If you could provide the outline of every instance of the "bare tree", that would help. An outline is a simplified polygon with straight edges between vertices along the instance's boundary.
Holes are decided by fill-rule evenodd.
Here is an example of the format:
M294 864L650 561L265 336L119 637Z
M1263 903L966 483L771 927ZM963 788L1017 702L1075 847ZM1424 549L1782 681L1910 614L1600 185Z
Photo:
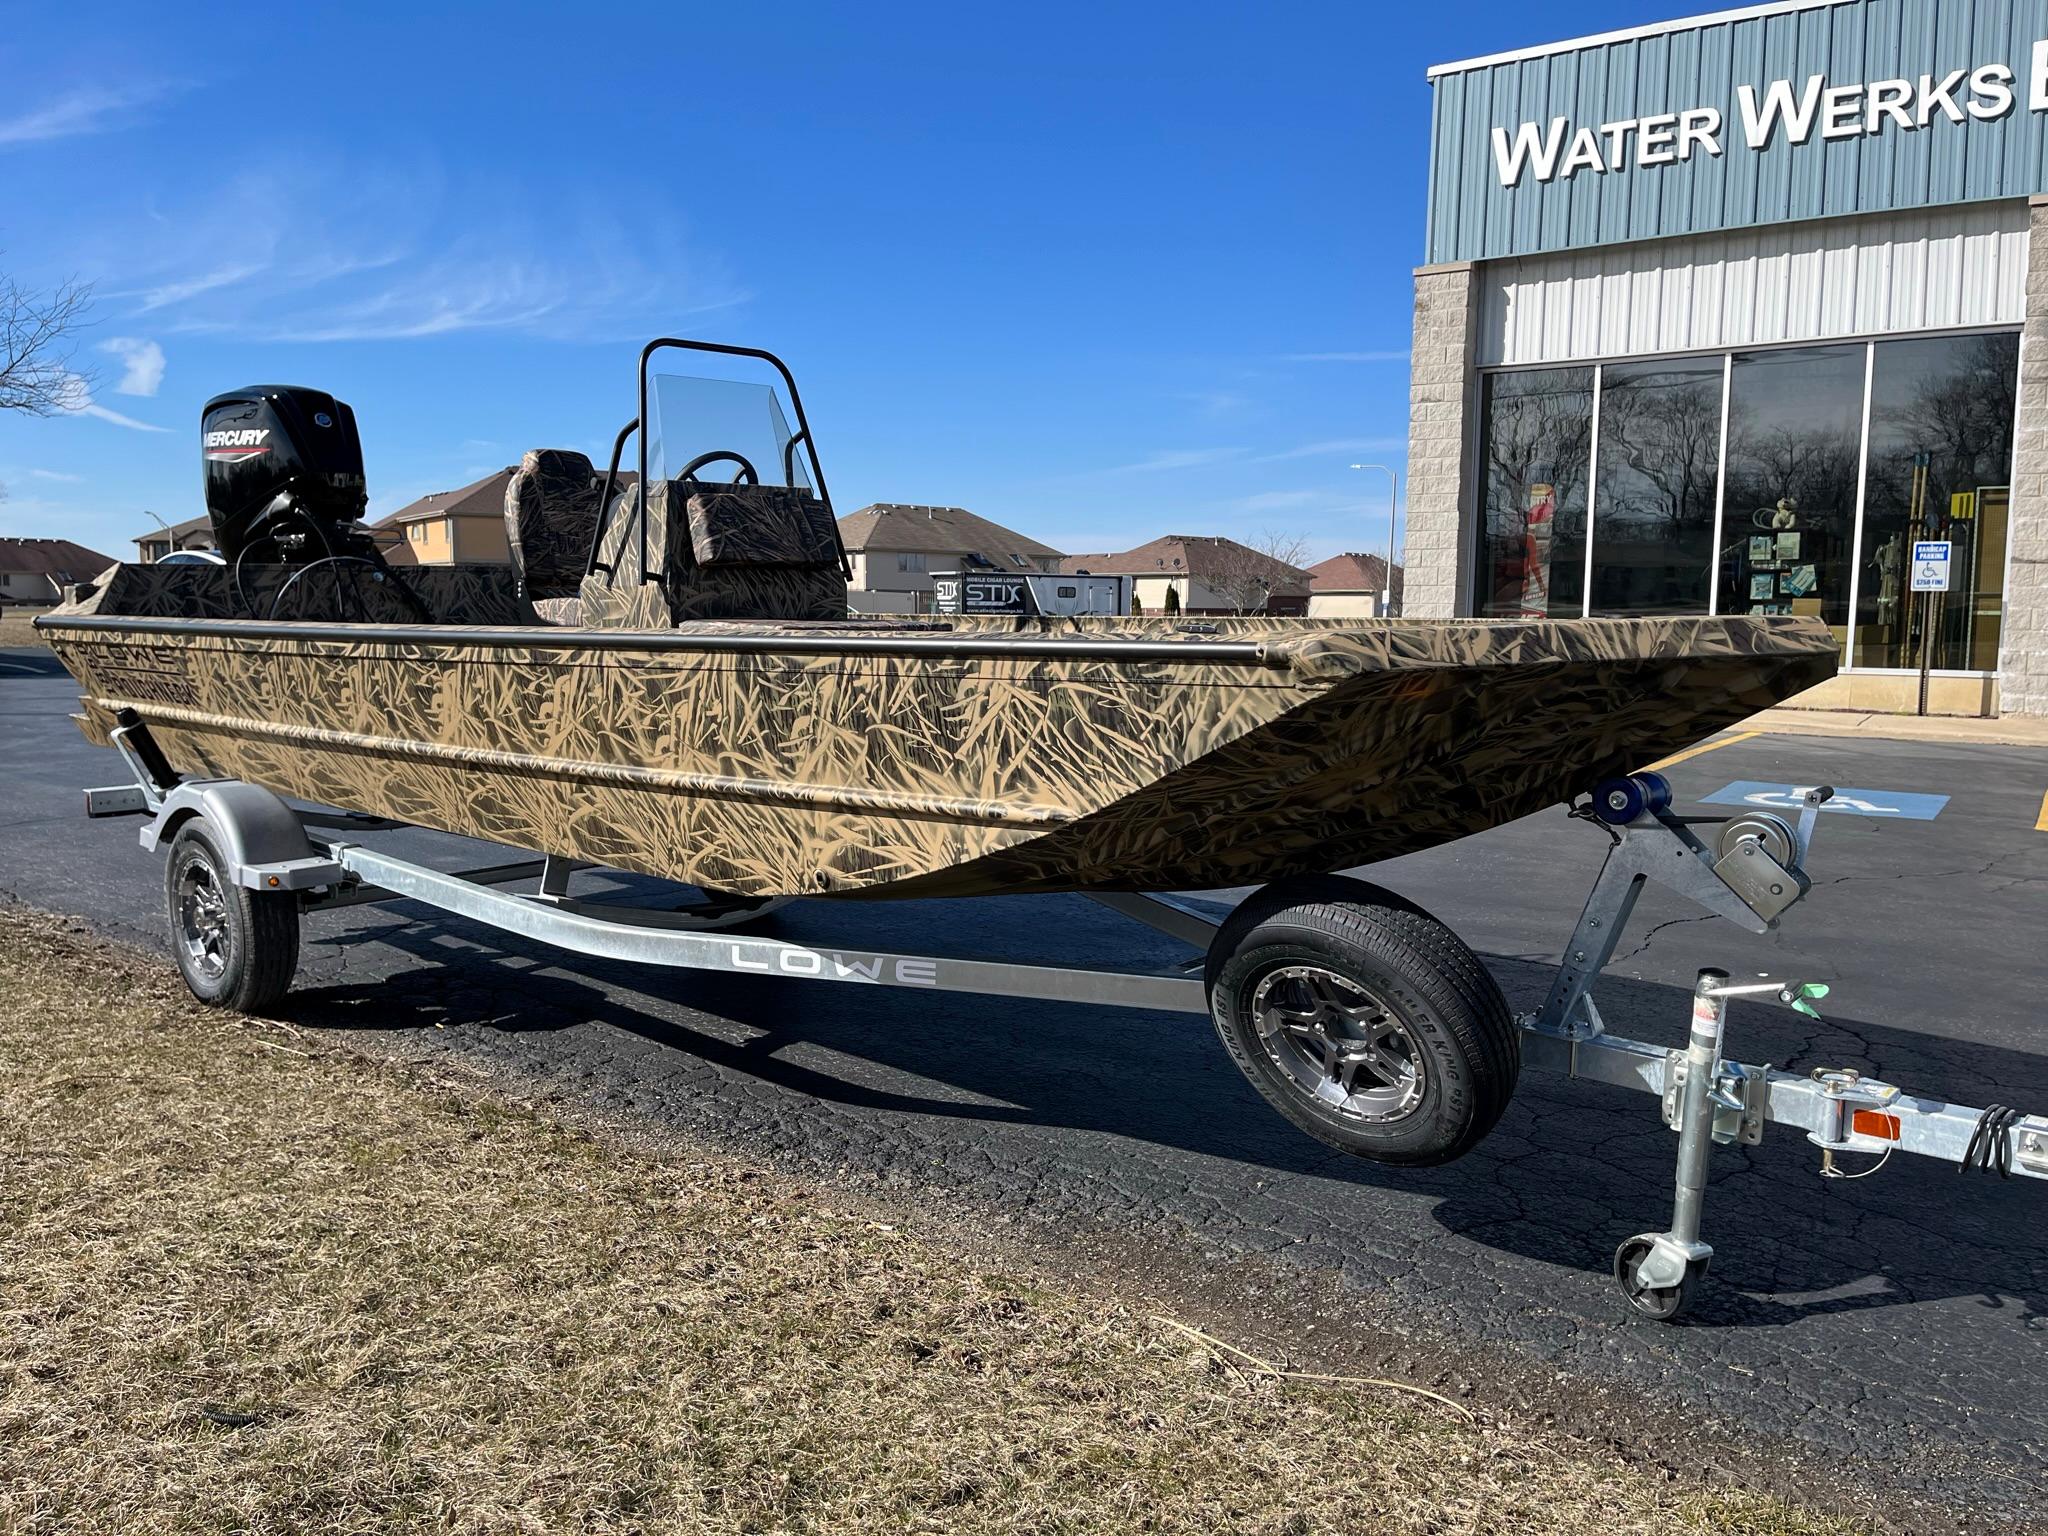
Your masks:
M1276 593L1292 588L1306 592L1307 580L1303 566L1310 546L1302 537L1267 531L1248 545L1221 538L1206 541L1211 547L1200 580L1238 616L1265 612Z
M70 280L45 293L30 290L0 274L0 408L44 417L75 408L88 397L89 381L73 368L70 338L84 320L89 305L90 287Z

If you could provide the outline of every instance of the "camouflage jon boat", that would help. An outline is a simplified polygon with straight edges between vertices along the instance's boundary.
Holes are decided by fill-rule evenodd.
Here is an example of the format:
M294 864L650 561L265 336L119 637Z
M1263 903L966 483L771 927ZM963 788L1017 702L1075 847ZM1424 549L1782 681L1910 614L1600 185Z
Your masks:
M1820 620L1789 617L1477 622L1165 618L848 620L842 547L794 380L768 353L659 341L642 354L639 416L621 434L606 475L566 451L528 453L507 494L513 567L392 567L362 528L361 454L346 406L310 391L257 388L217 398L205 415L207 493L228 565L115 568L41 621L50 643L83 686L83 729L103 743L118 719L139 720L179 773L244 780L291 796L747 896L917 897L1056 890L1169 890L1257 883L1406 853L1508 821L1705 736L1832 674L1836 647ZM737 397L648 369L657 350L677 345L769 361L788 385L795 432L771 389ZM640 473L627 484L619 458L636 435ZM682 436L711 450L676 462Z
M1512 820L1745 717L1832 670L1831 638L1816 621L1772 618L1510 623L1227 621L1192 634L1163 620L1084 620L1017 628L964 619L944 627L689 623L661 632L507 626L290 624L119 613L123 570L51 618L50 641L84 688L86 734L99 742L124 710L141 718L181 772L242 779L310 800L741 894L937 896L1032 890L1169 890L1255 883L1402 854Z

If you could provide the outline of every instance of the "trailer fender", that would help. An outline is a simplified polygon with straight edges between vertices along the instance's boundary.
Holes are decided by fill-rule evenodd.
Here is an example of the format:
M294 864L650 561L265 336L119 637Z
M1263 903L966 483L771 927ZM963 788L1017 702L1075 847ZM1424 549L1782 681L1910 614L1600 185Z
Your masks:
M146 851L165 849L183 826L197 819L213 838L236 884L266 890L309 890L334 884L346 878L342 865L314 848L297 814L275 793L259 786L235 780L183 781L167 793L157 814L141 828L139 841Z

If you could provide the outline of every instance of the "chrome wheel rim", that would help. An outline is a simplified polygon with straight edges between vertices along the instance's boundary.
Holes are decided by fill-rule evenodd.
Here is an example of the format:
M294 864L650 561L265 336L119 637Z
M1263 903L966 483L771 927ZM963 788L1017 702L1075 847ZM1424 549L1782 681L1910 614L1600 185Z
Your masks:
M1405 1024L1372 993L1334 970L1318 965L1286 965L1270 970L1260 979L1251 999L1251 1014L1267 1056L1300 1092L1348 1119L1377 1123L1402 1118L1420 1103L1426 1083L1423 1052Z
M190 971L208 981L218 981L226 969L229 936L227 904L207 864L194 860L181 873L178 904L179 940Z

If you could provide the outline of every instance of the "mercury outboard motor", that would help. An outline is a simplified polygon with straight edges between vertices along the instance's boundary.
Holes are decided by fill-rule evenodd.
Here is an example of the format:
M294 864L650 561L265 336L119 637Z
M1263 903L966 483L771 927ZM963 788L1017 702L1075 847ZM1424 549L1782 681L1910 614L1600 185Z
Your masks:
M251 556L259 561L296 564L341 555L365 556L373 546L360 522L367 505L362 449L352 409L327 393L303 387L260 385L217 395L202 408L202 440L206 504L219 550L230 563L259 544L267 547Z
M432 622L431 614L409 583L394 573L362 520L367 504L362 448L351 408L325 392L294 386L259 385L215 396L202 410L202 448L206 503L218 548L229 567L233 592L247 608L256 609L244 584L244 562L297 568L272 594L260 616L275 619L295 590L302 609L310 602L333 610L317 616L368 618L369 611L348 569L367 570L372 585L393 592L418 622ZM324 568L324 580L305 584L316 566Z

